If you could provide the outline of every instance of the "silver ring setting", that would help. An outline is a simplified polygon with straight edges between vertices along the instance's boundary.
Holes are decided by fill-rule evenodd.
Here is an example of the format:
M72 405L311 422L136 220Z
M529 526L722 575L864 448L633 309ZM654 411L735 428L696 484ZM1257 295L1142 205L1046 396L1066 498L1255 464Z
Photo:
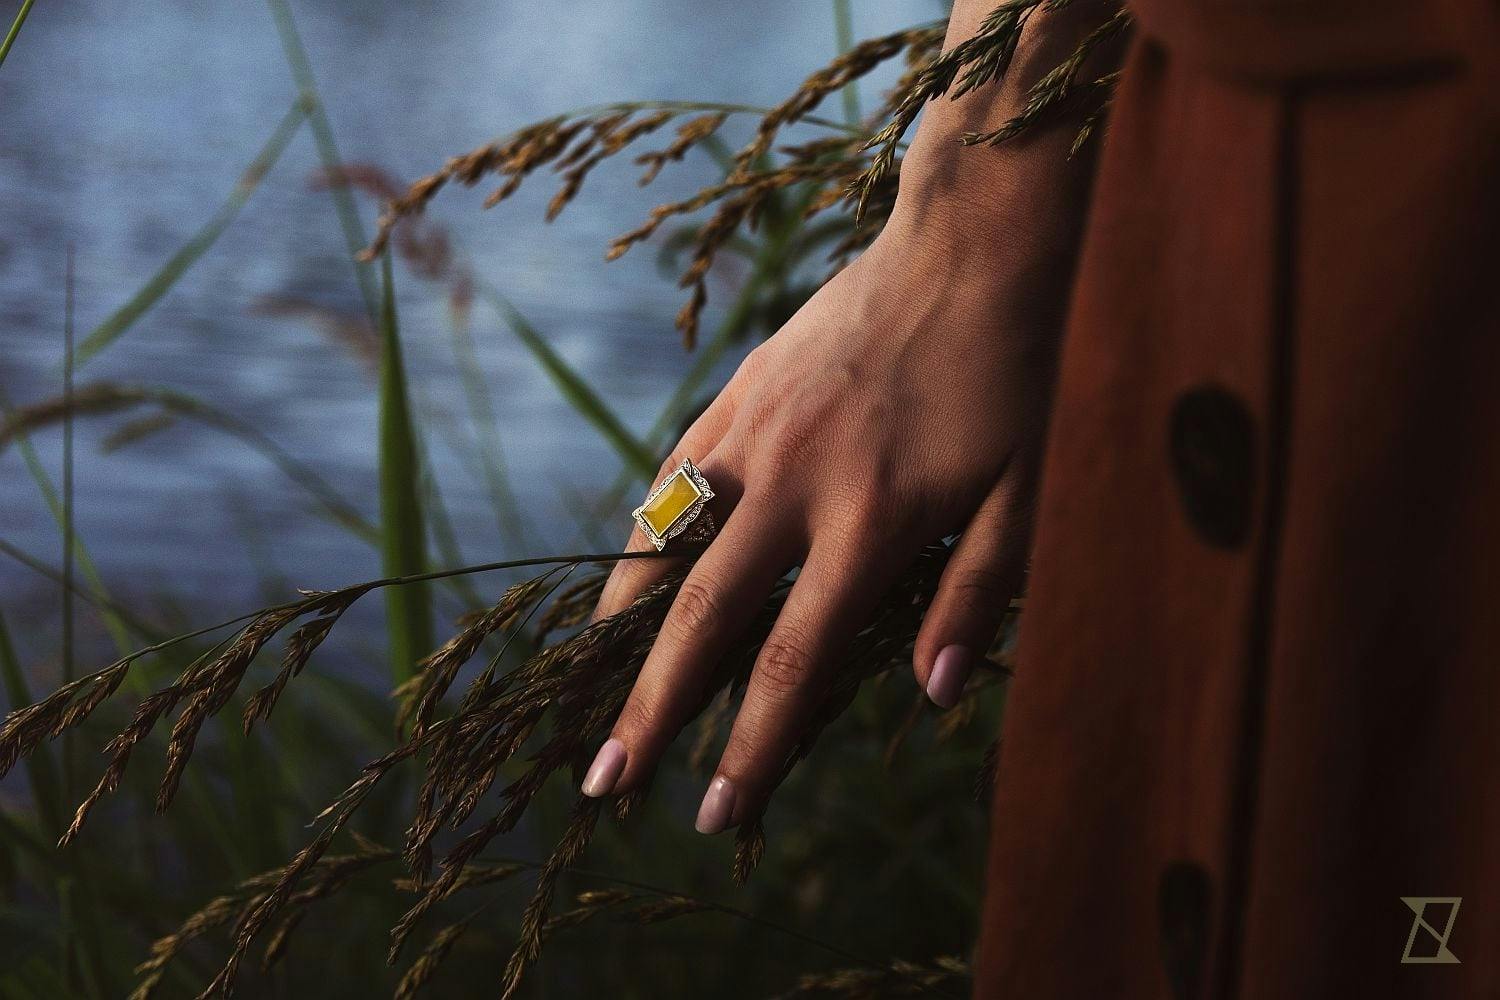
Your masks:
M645 535L659 551L664 550L668 542L680 537L693 541L708 541L716 533L717 527L706 507L715 494L700 470L687 458L679 466L663 479L648 495L642 505L633 511L632 516Z

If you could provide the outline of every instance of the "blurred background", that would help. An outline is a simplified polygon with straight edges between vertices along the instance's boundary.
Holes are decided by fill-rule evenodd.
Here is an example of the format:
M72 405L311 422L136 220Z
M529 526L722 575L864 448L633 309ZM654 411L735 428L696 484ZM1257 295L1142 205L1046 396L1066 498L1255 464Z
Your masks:
M136 0L38 0L0 71L0 538L0 649L13 708L148 641L312 589L379 577L378 270L351 257L373 234L380 196L519 126L580 107L627 99L684 99L772 107L850 42L946 16L938 0L539 3L446 0L425 4L315 0L197 3ZM392 276L410 399L423 460L430 564L443 566L617 547L646 483L629 454L663 455L683 422L827 272L815 256L737 300L755 270L755 246L715 266L704 330L715 351L686 353L671 321L682 302L670 233L606 265L603 248L659 203L687 196L723 173L711 146L668 168L644 193L629 157L601 164L578 201L550 225L543 218L555 184L545 177L490 213L479 210L486 188L444 192L421 230L459 264L441 276L398 254ZM743 890L728 882L729 847L690 832L701 780L680 760L639 824L601 836L583 867L726 902L760 920L708 913L647 927L592 923L552 942L523 996L766 997L790 989L805 971L966 953L973 927L983 817L970 792L998 705L950 740L918 725L900 755L888 755L892 729L913 703L909 676L867 693L777 803L766 864ZM370 599L350 613L268 728L243 738L232 722L206 738L191 787L165 817L149 809L162 740L74 848L53 850L60 822L103 765L97 754L130 706L108 710L41 772L19 768L0 784L0 997L126 996L151 941L248 875L282 864L307 839L306 822L392 739L384 606ZM247 972L245 995L365 997L390 991L402 972L384 965L385 931L405 906L385 872L308 916L286 958L270 973ZM78 349L73 512L80 597L68 668L60 635L62 428L47 407L62 390L69 248ZM498 893L430 986L433 995L488 995L511 944L524 886ZM223 957L223 932L191 947L160 985L161 996L194 995ZM496 573L433 591L440 638L453 620L517 578ZM507 840L509 854L543 856L571 793L557 788L555 800ZM360 832L393 844L411 788L395 784ZM836 119L872 106L900 65L863 79L851 105L831 98L819 112ZM737 148L755 126L753 115L725 125L721 151ZM168 658L142 667L154 685L182 666ZM21 4L5 0L0 27Z

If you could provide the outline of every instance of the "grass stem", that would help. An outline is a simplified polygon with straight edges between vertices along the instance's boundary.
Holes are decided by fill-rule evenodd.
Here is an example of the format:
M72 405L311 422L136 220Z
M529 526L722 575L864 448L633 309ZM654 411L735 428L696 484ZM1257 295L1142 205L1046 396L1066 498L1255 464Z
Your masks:
M71 244L67 250L65 275L63 396L65 411L62 427L62 543L63 547L61 608L62 616L62 680L64 684L71 683L76 676L74 645L74 568L75 564L74 439L73 399L75 358L74 337L75 253ZM76 789L76 741L70 733L65 735L63 746L63 795L66 800L74 801Z
M841 55L850 51L854 45L851 5L850 0L833 0L833 8L837 51ZM842 96L845 120L848 125L857 127L862 117L857 81L852 80L842 88Z
M3 65L31 10L35 0L24 0L22 5L0 46L0 65Z
M299 99L305 109L323 167L329 177L342 177L342 163L329 119L319 93L312 66L294 19L288 0L269 0L286 60L299 93ZM378 325L380 299L371 266L357 257L367 242L352 194L346 185L330 184L329 189L371 325Z
M78 344L76 365L82 366L127 331L169 291L182 277L215 243L236 217L269 171L281 157L308 115L305 104L300 98L294 102L248 167L216 214L203 226L124 304L99 324Z
M408 398L396 312L391 262L388 254L382 258L381 356L379 397L379 438L380 526L383 567L389 575L417 574L426 569L426 530L419 491L423 479L417 457L417 445ZM388 588L386 595L388 636L393 680L398 684L410 678L416 664L432 647L433 627L429 588L420 584Z

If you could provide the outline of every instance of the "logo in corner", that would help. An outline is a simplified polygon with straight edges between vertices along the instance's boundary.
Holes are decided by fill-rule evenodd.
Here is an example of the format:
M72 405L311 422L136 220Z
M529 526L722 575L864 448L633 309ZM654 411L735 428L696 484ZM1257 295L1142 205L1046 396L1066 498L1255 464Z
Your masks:
M1410 934L1400 964L1459 964L1460 960L1446 945L1453 928L1461 902L1461 897L1401 897L1401 901L1413 912L1414 918ZM1447 915L1440 929L1428 920L1429 906L1434 915L1434 919L1442 921L1441 913L1446 907ZM1421 932L1426 932L1417 954L1413 953ZM1432 953L1432 941L1436 941L1436 952Z

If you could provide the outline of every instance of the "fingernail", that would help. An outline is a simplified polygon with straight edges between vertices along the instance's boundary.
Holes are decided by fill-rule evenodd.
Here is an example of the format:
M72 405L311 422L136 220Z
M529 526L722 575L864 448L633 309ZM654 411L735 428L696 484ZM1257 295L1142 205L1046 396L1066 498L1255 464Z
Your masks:
M718 775L710 784L703 799L695 821L695 828L699 833L708 835L718 833L729 827L735 803L736 795L735 788L727 778Z
M586 796L596 798L609 794L614 788L624 770L627 760L626 749L621 741L611 737L600 748L581 785L581 791Z
M954 707L960 699L966 682L974 666L973 652L965 646L949 645L938 653L926 689L929 698L936 704L944 709Z

